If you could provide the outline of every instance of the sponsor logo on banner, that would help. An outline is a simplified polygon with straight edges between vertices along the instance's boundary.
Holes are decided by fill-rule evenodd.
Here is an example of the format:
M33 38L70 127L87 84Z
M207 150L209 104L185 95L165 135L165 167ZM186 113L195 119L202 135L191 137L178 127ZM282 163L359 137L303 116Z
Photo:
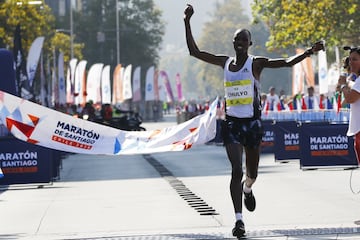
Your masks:
M288 151L299 151L299 134L297 133L284 133L284 140L285 150Z
M52 140L59 143L78 148L90 150L92 147L100 137L100 134L93 131L94 130L89 130L72 125L71 124L60 121L58 121L56 128L52 137Z
M208 111L185 122L171 127L154 131L142 131L136 132L128 131L124 131L88 121L72 117L72 116L49 109L42 106L19 98L10 94L0 91L0 116L1 120L7 127L15 137L23 141L45 147L69 152L93 154L139 154L172 151L180 151L188 149L195 145L202 144L213 139L216 133L216 99L211 105Z
M345 156L349 154L349 149L348 138L347 136L337 135L339 136L310 137L309 140L310 144L311 156Z
M39 121L39 118L35 116L28 114L28 116L31 121L32 125L21 122L21 119L12 119L8 117L6 119L6 125L9 131L12 131L13 126L14 127L18 129L22 134L21 135L17 135L18 138L24 141L35 144L39 142L38 141L34 139L30 138L35 128Z
M269 147L273 147L274 145L274 131L270 130L265 130L264 132L264 136L262 137L262 141L261 146L266 147L264 146Z
M4 152L0 153L0 156L1 168L4 174L15 173L34 173L38 171L38 153L36 152L31 152L28 151L24 152Z

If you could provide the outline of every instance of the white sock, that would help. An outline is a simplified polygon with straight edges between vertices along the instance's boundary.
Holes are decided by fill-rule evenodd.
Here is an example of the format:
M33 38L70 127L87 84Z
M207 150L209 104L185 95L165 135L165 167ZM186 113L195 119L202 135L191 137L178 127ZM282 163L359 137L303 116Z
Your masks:
M236 221L241 220L243 220L242 213L235 213L235 215Z
M247 188L246 181L243 186L243 192L248 193L250 193L252 191L251 187L249 188L248 186Z
M243 185L243 192L248 193L250 193L251 192L251 188L254 183L256 179L253 179L247 176L246 175L246 179ZM251 187L248 187L249 186Z

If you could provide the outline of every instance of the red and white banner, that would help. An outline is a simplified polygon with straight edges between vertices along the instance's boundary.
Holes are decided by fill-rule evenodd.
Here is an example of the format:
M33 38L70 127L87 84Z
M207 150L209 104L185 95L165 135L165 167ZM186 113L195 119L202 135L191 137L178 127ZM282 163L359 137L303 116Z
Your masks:
M188 149L195 145L203 144L213 139L216 133L216 108L217 98L211 105L209 110L203 114L181 124L161 129L150 131L124 131L77 118L45 107L4 92L0 90L0 120L16 138L26 142L57 150L76 153L117 155L134 154L142 154L171 151L180 151Z

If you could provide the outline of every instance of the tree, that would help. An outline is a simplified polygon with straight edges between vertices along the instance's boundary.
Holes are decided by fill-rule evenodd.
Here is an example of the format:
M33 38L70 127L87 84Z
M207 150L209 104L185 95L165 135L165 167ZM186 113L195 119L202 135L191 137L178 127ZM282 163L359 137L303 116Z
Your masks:
M0 43L2 47L11 48L13 47L13 40L15 29L19 23L21 27L22 41L23 48L25 53L27 53L32 43L37 37L42 36L46 39L50 39L54 25L54 18L49 7L45 4L37 5L29 4L28 1L21 1L22 4L19 4L18 1L1 1L0 6ZM44 45L44 49L48 49L50 45L49 41L45 40Z
M259 56L264 56L272 58L285 57L296 54L294 48L283 49L276 51L270 52L266 47L266 43L269 38L269 33L266 26L263 22L259 22L259 23L251 26L252 40L253 44L249 50L251 54ZM265 68L262 73L260 78L262 91L266 93L271 86L276 86L278 94L280 90L284 90L286 94L292 94L292 68L281 68L273 69Z
M198 45L202 50L216 54L222 54L231 55L235 53L232 46L232 40L234 32L239 28L249 28L250 20L244 13L244 9L242 8L240 0L224 0L223 4L216 3L215 11L211 17L212 18L209 22L205 23ZM203 97L220 95L223 95L223 73L222 69L215 66L211 66L207 63L191 58L188 63L185 77L183 78L189 81L184 83L184 88L196 89L199 95ZM193 87L195 83L197 83L197 87Z
M302 1L294 0L281 1L275 0L254 0L252 7L255 22L264 21L269 28L270 33L270 37L266 45L270 50L285 48L291 46L308 46L320 39L325 39L328 46L346 45L345 44L353 45L359 43L359 29L356 24L360 21L359 10L360 0L350 0L346 1L338 0L317 0L311 1L307 0Z
M119 2L120 7L119 11L120 51L120 63L124 65L132 64L139 65L144 69L151 65L158 64L160 46L164 32L164 25L161 21L161 12L154 7L153 0L126 0ZM95 0L86 2L83 7L83 11L74 14L74 31L76 34L75 41L85 43L84 53L84 57L90 65L97 62L101 62L105 64L111 64L114 68L117 64L116 33L116 11L115 0L109 1Z
M71 55L70 40L70 36L67 34L59 32L56 32L52 38L51 41L51 46L50 50L53 52L55 50L64 54L64 62L67 63L70 61ZM83 59L83 56L82 51L84 47L84 43L75 43L74 46L74 57L78 59Z
M261 20L256 24L252 24L247 16L241 6L240 0L225 0L222 4L218 3L215 7L216 11L209 22L205 24L200 40L198 43L200 49L216 54L225 54L231 56L235 54L232 45L233 35L236 29L243 28L247 28L251 31L253 44L249 49L250 54L258 56L264 56L272 58L285 57L295 54L294 47L289 47L288 49L282 48L277 51L269 52L266 46L269 36L268 28ZM183 74L183 85L186 92L195 92L201 97L208 97L221 96L224 94L223 83L223 73L222 69L192 58L187 53ZM270 86L277 86L278 90L284 90L286 94L291 94L291 68L282 68L278 69L264 69L261 79L262 91L267 92Z
M270 53L266 48L265 44L268 39L269 35L267 28L263 23L252 25L244 10L241 6L241 0L226 0L222 3L217 3L216 10L212 16L211 20L205 24L200 40L198 43L200 49L216 54L223 54L231 56L235 54L232 43L233 35L237 28L246 28L251 31L253 44L249 50L249 54L271 57L279 57L280 52L276 52ZM213 66L193 58L188 57L183 74L184 86L187 92L196 90L201 97L206 97L221 96L224 94L223 81L223 71L220 67ZM263 89L268 89L271 85L280 86L288 93L290 90L291 69L286 68L278 69L265 70L261 80ZM280 54L285 54L289 52L284 49Z

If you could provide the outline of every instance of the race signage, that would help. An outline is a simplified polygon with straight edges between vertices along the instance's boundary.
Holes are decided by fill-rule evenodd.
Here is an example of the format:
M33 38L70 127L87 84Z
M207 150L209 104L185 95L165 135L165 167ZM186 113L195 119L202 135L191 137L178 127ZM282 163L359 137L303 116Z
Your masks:
M300 164L302 168L332 167L333 166L352 166L357 167L358 165L353 146L353 138L346 135L348 124L334 124L323 122L321 123L303 123L300 127Z
M216 106L217 100L214 101L207 112L181 124L161 129L150 131L124 131L77 118L42 106L7 93L0 90L0 120L16 138L26 142L49 148L67 152L91 154L124 155L122 154L144 154L169 151L180 151L188 149L195 145L203 144L213 139L216 133Z
M264 129L264 134L262 138L261 147L261 152L264 153L273 153L274 151L274 142L275 138L274 129L274 124L272 120L264 120L262 122Z
M277 121L274 125L274 131L275 135L274 148L275 161L281 161L285 160L288 161L294 159L300 159L300 147L299 142L300 140L298 124L296 121Z

